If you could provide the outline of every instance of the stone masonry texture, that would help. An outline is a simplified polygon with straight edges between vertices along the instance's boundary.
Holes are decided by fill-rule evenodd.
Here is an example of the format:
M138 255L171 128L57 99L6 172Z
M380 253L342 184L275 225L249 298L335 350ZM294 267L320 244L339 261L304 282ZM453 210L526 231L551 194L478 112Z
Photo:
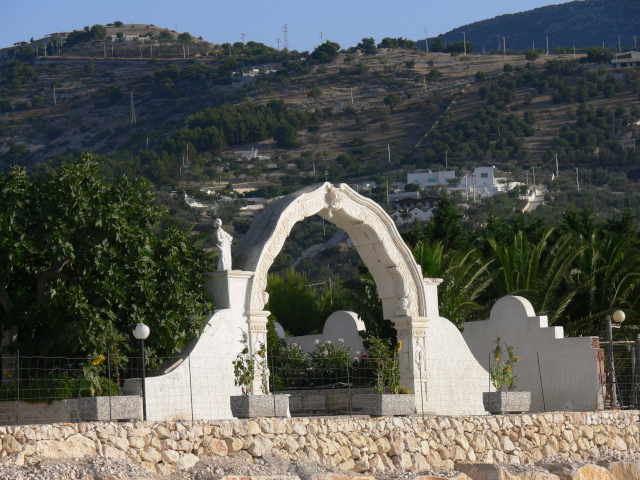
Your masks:
M0 427L1 458L12 456L19 462L29 457L52 458L67 458L88 455L126 459L163 474L187 468L203 456L225 456L233 452L240 452L255 458L274 454L285 460L317 462L327 466L361 474L376 475L398 468L406 471L453 470L459 465L471 463L521 465L540 464L547 460L585 461L620 454L633 457L640 454L640 416L638 411L613 411L590 413L554 413L494 416L438 416L382 417L264 418L240 420L180 422L91 423L69 423L46 425Z

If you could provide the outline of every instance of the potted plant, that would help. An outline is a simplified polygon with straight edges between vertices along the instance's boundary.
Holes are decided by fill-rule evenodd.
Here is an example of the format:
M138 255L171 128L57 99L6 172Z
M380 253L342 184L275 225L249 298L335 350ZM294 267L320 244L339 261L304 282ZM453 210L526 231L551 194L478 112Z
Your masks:
M375 385L373 394L362 394L363 407L362 412L373 416L409 415L415 413L415 398L411 391L400 385L399 354L402 348L402 341L399 341L396 347L392 348L383 340L370 337L369 357L375 364Z
M524 412L529 410L531 401L531 392L519 392L513 391L516 387L515 381L516 377L513 372L513 367L521 359L513 354L513 347L505 344L507 358L504 358L503 353L504 353L500 337L496 339L496 347L492 350L494 362L490 370L491 381L496 390L495 392L483 392L483 400L486 410L493 414Z
M234 417L241 418L277 416L288 416L289 407L288 403L289 397L285 395L267 395L269 391L265 344L260 344L260 349L256 354L252 355L249 348L247 333L243 331L241 341L243 348L234 361L234 383L241 388L242 395L230 396L230 402L231 410ZM257 367L261 372L261 395L252 395L252 387L255 377Z

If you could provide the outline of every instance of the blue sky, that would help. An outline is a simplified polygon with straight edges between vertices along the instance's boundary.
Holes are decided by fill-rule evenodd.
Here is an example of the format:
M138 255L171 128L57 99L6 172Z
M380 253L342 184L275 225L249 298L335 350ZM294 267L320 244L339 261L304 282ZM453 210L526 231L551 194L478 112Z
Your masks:
M288 23L289 49L311 50L320 43L320 31L329 40L337 42L343 47L355 45L363 36L372 36L378 41L385 37L424 38L424 28L428 28L430 37L459 26L507 13L514 13L564 1L526 0L427 0L420 1L398 0L318 0L314 1L300 0L241 0L229 1L207 0L83 0L0 0L0 48L10 46L15 42L41 37L48 33L81 29L86 25L111 23L118 20L128 23L145 23L191 33L213 43L241 41L241 34L245 33L245 41L253 40L276 47L276 38L284 39L283 26Z

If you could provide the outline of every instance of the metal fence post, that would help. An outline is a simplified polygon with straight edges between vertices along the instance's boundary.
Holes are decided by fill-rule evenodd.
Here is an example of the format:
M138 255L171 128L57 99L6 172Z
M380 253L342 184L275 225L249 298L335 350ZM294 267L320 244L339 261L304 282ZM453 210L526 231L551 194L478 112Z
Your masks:
M20 358L19 351L18 349L17 356L17 370L16 368L17 375L17 379L16 383L17 385L16 389L17 395L17 424L20 425Z
M190 397L191 410L192 418L192 423L194 420L193 397L192 386L192 377L191 368L190 353L189 351L188 358L188 363L189 377Z
M273 399L274 417L277 417L276 400L275 394L276 392L275 376L274 363L274 357L273 352L272 350L271 361L271 365L273 388L272 395Z
M108 384L109 406L109 421L112 422L112 404L111 379L111 375L110 354L110 349L108 349L107 351L107 355L108 377Z
M347 380L348 393L349 403L349 412L351 418L352 416L352 401L350 384L349 365L349 354L348 351L345 355L346 362Z

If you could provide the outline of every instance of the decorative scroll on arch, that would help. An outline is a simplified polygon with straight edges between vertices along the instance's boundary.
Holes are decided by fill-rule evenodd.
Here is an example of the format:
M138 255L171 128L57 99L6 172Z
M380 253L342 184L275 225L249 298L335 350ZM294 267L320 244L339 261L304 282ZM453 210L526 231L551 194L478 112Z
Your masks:
M385 318L427 316L427 306L421 269L398 232L393 221L377 203L360 195L345 184L336 187L328 182L307 188L284 197L266 208L256 219L247 233L234 258L234 267L242 270L255 272L250 289L249 312L263 311L269 269L295 224L307 217L317 214L341 228L350 236L362 259L374 277L382 303Z

